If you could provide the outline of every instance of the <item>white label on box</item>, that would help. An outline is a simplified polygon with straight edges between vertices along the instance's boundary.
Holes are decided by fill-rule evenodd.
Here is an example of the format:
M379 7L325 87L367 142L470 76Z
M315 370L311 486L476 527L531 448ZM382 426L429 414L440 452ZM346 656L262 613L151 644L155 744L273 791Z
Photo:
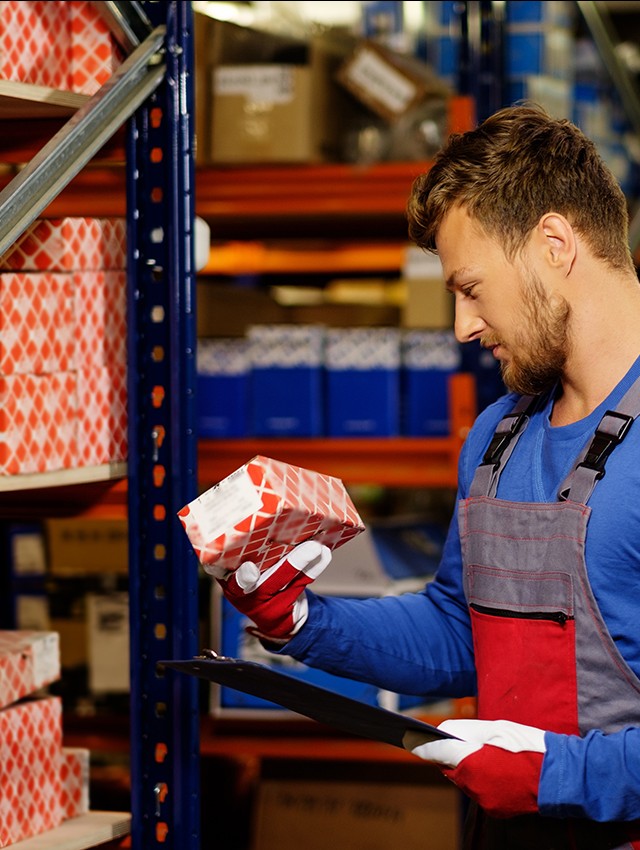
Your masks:
M406 77L390 65L374 50L363 49L354 58L347 70L348 77L355 86L367 92L372 98L380 103L388 110L395 115L403 114L416 96L416 86Z
M42 640L37 643L34 647L33 656L33 677L37 688L42 685L58 678L59 672L59 638L58 633L53 632L43 635Z
M295 82L293 70L293 66L273 65L246 65L244 66L226 66L217 68L214 72L214 90L216 95L231 96L243 96L253 101L284 104L289 102L293 99L295 91Z
M191 509L205 540L213 540L228 532L229 528L235 526L241 521L258 512L262 505L261 497L246 468L240 468L199 497Z

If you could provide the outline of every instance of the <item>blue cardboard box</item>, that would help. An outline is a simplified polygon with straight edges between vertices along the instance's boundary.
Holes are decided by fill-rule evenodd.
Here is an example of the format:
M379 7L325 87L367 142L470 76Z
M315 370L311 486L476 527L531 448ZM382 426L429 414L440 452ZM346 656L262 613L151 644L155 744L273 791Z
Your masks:
M505 39L505 70L507 78L511 80L530 75L548 75L565 80L571 80L574 72L573 62L575 50L575 40L571 31L557 28L545 28L518 29L515 25L508 28Z
M575 21L576 9L576 3L565 0L507 0L506 7L506 23L529 23L550 25L562 27L571 27Z
M324 328L316 325L255 325L248 328L251 356L250 410L250 431L257 436L320 436L323 431L323 398L322 375Z
M452 331L425 330L404 331L402 339L402 386L403 408L403 433L409 436L447 436L450 430L449 409L449 381L452 374L460 370L461 362L460 348Z
M400 332L394 328L345 328L328 330L326 344L326 383L327 435L335 437L394 436L399 434L400 403Z
M243 437L248 435L248 399L250 370L249 349L247 341L243 339L230 338L228 339L202 339L198 341L197 358L197 426L198 436L208 438L222 438Z

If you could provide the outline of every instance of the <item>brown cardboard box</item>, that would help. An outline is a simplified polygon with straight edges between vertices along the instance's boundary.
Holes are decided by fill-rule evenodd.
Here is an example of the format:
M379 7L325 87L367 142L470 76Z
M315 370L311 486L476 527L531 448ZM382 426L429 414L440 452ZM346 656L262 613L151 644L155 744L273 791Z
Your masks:
M459 796L454 788L428 785L363 782L322 781L265 779L259 784L251 850L324 850L328 847L345 848L352 850L388 850L393 847L407 850L452 850L459 846Z
M453 328L454 314L454 300L451 294L446 290L442 277L412 278L406 280L406 302L402 309L401 325L406 328L449 329Z
M98 520L55 518L46 521L49 570L53 576L67 577L83 575L128 574L128 526L126 520Z
M212 132L211 160L220 163L260 162L305 162L319 158L313 111L311 71L309 67L283 64L251 65L224 65L213 69L212 90L213 125Z
M274 324L285 322L286 310L271 298L269 294L261 290L229 284L215 284L200 280L197 284L197 337L243 337L250 324Z
M334 80L334 73L353 47L353 37L347 31L331 29L303 40L215 20L195 14L195 66L197 162L201 164L251 162L302 162L337 158L340 150L340 136L349 113L353 111L353 101Z
M412 108L428 99L445 100L449 95L448 89L427 65L409 56L397 53L376 42L362 41L342 64L336 74L337 80L356 98L369 109L387 121L393 123L410 112Z

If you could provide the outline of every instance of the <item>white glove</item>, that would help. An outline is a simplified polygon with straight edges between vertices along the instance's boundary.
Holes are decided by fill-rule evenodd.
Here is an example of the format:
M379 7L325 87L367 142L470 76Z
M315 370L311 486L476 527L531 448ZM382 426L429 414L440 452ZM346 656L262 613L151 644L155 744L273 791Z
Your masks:
M505 720L492 721L469 719L453 719L442 722L439 728L456 737L410 746L411 752L423 759L439 765L445 775L490 814L496 817L506 817L538 811L537 794L543 758L546 751L544 730Z
M256 628L249 631L263 638L285 642L302 627L308 616L308 604L304 588L318 577L331 561L331 550L313 539L300 544L274 565L262 573L253 562L245 562L236 570L218 578L222 591L231 604L253 621Z

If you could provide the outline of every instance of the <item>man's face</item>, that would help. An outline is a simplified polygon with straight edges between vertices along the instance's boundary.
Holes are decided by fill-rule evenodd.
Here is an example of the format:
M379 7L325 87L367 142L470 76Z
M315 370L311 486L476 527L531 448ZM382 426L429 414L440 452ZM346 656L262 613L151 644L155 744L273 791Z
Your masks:
M438 232L436 243L447 287L455 296L455 333L460 342L477 340L499 360L503 379L508 389L524 394L536 394L550 389L561 376L569 350L569 304L558 295L550 295L544 281L535 268L525 265L526 251L515 261L509 260L496 240L487 236L478 224L459 206L447 214Z

